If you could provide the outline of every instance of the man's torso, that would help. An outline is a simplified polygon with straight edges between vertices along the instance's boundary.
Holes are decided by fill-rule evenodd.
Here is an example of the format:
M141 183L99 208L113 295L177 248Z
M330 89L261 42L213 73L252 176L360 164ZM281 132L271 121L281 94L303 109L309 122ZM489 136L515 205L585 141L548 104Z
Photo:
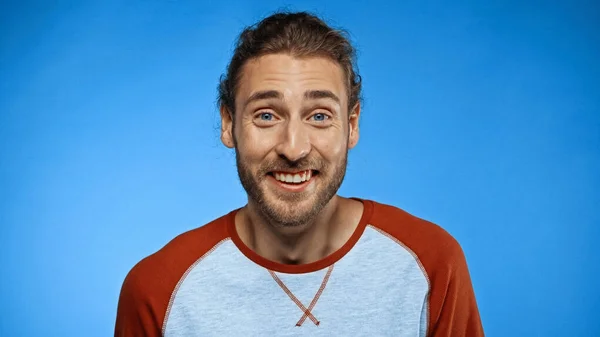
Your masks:
M480 325L470 281L460 246L450 235L438 226L417 218L399 209L363 199L364 213L356 230L348 242L336 252L317 262L303 265L283 265L262 258L245 246L235 231L235 211L202 227L180 235L156 253L138 263L129 274L124 283L117 316L116 335L125 336L143 335L172 337L177 336L329 336L333 335L418 336L430 335L432 330L455 329L453 319L459 316L461 328L480 332Z

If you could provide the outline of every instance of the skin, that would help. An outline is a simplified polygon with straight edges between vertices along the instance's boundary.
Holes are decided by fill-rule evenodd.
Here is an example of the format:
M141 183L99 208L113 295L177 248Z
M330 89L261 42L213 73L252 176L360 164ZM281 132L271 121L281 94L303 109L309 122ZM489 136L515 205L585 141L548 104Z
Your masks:
M363 209L361 202L336 195L345 175L348 151L357 144L359 136L358 119L360 112L359 103L348 112L348 98L343 70L338 64L323 57L296 58L286 54L269 54L249 61L243 66L235 100L235 114L231 113L225 106L221 107L222 130L221 139L225 146L235 149L239 176L248 196L248 204L237 213L235 221L237 231L242 241L258 254L273 261L288 264L302 264L317 261L339 249L350 237L358 225ZM315 173L301 191L289 191L273 178L273 171L296 172L308 169Z

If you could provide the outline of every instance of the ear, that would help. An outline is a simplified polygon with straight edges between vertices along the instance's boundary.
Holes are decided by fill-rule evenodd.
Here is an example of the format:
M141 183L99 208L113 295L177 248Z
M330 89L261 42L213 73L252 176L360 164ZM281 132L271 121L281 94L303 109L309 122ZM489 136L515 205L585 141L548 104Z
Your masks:
M357 103L354 107L349 114L349 133L348 148L350 149L356 146L358 142L359 138L359 118L361 110L360 103Z
M221 140L224 145L229 148L234 148L235 143L233 133L233 115L225 105L221 105L220 109L221 121Z

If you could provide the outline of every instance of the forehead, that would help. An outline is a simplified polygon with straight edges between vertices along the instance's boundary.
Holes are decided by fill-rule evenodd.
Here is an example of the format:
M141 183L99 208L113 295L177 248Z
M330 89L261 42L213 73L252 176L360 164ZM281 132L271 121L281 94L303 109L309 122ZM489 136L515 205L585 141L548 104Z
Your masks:
M275 90L281 92L286 100L300 97L308 90L329 90L339 97L343 106L347 101L344 73L341 67L336 63L325 57L294 57L287 54L268 54L247 62L242 69L236 96L236 101L241 103L255 92L270 90Z

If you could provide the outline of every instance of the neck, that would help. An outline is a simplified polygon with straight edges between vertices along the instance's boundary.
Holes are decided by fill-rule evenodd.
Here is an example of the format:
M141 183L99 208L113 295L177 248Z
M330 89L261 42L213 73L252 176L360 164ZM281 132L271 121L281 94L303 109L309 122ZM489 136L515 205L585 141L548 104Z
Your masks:
M345 199L335 195L317 216L304 224L288 227L270 223L250 201L236 216L236 229L243 243L259 255L272 261L284 264L304 264L314 262L323 258L340 248L350 237L358 224L363 207L354 207L358 201Z

